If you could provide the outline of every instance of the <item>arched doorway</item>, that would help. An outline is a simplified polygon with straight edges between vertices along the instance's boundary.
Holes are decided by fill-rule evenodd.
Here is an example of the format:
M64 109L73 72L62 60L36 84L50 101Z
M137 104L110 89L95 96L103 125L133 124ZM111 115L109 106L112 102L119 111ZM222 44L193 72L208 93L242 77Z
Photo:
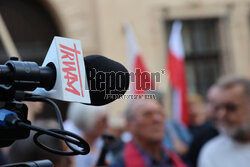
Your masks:
M55 35L60 35L60 32L57 26L53 20L51 16L44 6L36 0L4 0L0 2L0 11L9 32L16 46L19 53L23 60L28 61L35 61L40 64L43 60L46 54L52 40ZM7 54L3 47L2 41L0 41L0 61L2 65L8 58Z
M17 49L23 61L34 61L41 65L45 57L54 36L60 36L61 33L53 18L48 10L41 1L37 0L0 0L0 11L6 26ZM0 41L0 64L4 64L9 58L1 40ZM43 110L42 114L39 114L39 117L55 117L55 113L52 108L46 105ZM67 108L67 103L63 102L56 101L60 108L64 109ZM62 112L63 117L65 114L65 109Z

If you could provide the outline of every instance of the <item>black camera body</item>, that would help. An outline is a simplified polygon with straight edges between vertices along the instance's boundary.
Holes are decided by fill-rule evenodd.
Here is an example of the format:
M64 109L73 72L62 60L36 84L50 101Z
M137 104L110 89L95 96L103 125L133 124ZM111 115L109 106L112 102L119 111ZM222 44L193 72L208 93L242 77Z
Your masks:
M28 138L30 134L30 129L23 127L6 127L0 126L0 147L5 147L9 146L14 143L15 140L21 139ZM5 102L4 106L0 108L3 108L9 110L16 113L21 121L27 123L27 124L31 124L31 123L28 119L27 121L28 110L27 105L23 103L19 102Z

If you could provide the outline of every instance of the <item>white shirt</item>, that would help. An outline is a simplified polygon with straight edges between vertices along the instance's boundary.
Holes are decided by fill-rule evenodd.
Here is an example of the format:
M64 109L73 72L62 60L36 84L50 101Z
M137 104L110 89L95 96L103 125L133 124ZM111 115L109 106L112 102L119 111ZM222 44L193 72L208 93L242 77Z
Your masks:
M229 137L221 134L207 143L203 148L201 151L198 161L198 166L201 167L249 167L250 165L250 143L244 144L239 143L235 141Z
M101 149L104 143L102 139L98 137L94 143L94 148L90 148L91 150L91 152L89 154L85 155L79 155L75 156L75 167L91 167L95 165L99 156ZM64 123L64 129L71 132L76 134L80 136L80 137L84 136L84 132L79 129L72 121L68 120L67 119ZM93 151L94 150L96 151Z
M84 135L83 134L83 131L82 131L77 127L76 126L72 121L67 119L63 124L64 125L64 129L71 132L76 134L80 136Z

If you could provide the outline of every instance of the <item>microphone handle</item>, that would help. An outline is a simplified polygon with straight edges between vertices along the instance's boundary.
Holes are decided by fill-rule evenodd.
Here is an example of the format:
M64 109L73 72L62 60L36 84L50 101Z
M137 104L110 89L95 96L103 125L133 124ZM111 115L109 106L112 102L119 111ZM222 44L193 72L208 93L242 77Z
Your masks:
M107 165L105 162L105 158L108 150L107 149L106 145L105 144L102 148L101 153L98 159L96 167L97 166L103 166Z

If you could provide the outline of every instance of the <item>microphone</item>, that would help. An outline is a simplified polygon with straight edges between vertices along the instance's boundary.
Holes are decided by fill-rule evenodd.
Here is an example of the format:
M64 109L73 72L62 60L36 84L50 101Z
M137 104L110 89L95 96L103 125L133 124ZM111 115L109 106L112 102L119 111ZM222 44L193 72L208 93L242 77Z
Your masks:
M125 93L129 86L129 74L126 68L121 64L117 62L100 55L89 55L84 58L86 72L91 102L90 105L104 105L109 103L119 98ZM24 62L9 60L4 65L0 65L0 81L1 87L6 87L13 90L33 91L37 88L43 88L47 91L51 90L54 87L57 75L56 74L56 68L54 64L50 62L47 66L43 67L38 66L35 62Z
M42 66L45 67L51 64L54 64L56 71L56 80L54 85L52 89L48 91L41 88L37 88L33 93L60 100L64 101L73 102L77 102L86 104L97 105L103 105L113 101L117 99L123 95L128 88L129 84L129 76L128 72L124 66L119 63L99 55L94 55L83 58L83 54L80 41L73 39L58 37L54 37L54 38L48 51Z
M87 80L90 92L91 101L91 105L97 105L95 106L103 105L107 104L119 98L124 94L125 94L129 86L129 81L130 77L129 73L125 67L121 64L117 62L100 55L91 55L84 58L86 70Z
M76 102L94 105L103 105L111 102L122 96L128 88L129 84L129 74L126 68L121 64L112 60L99 55L93 55L83 58L83 54L80 41L78 40L60 37L54 37L43 63L40 68L35 62L20 62L13 58L5 63L5 65L0 65L0 91L5 92L0 94L6 94L11 97L13 97L13 93L18 90L25 91L33 91L32 94L42 95L47 97L70 102ZM6 100L4 95L0 95L0 99Z

